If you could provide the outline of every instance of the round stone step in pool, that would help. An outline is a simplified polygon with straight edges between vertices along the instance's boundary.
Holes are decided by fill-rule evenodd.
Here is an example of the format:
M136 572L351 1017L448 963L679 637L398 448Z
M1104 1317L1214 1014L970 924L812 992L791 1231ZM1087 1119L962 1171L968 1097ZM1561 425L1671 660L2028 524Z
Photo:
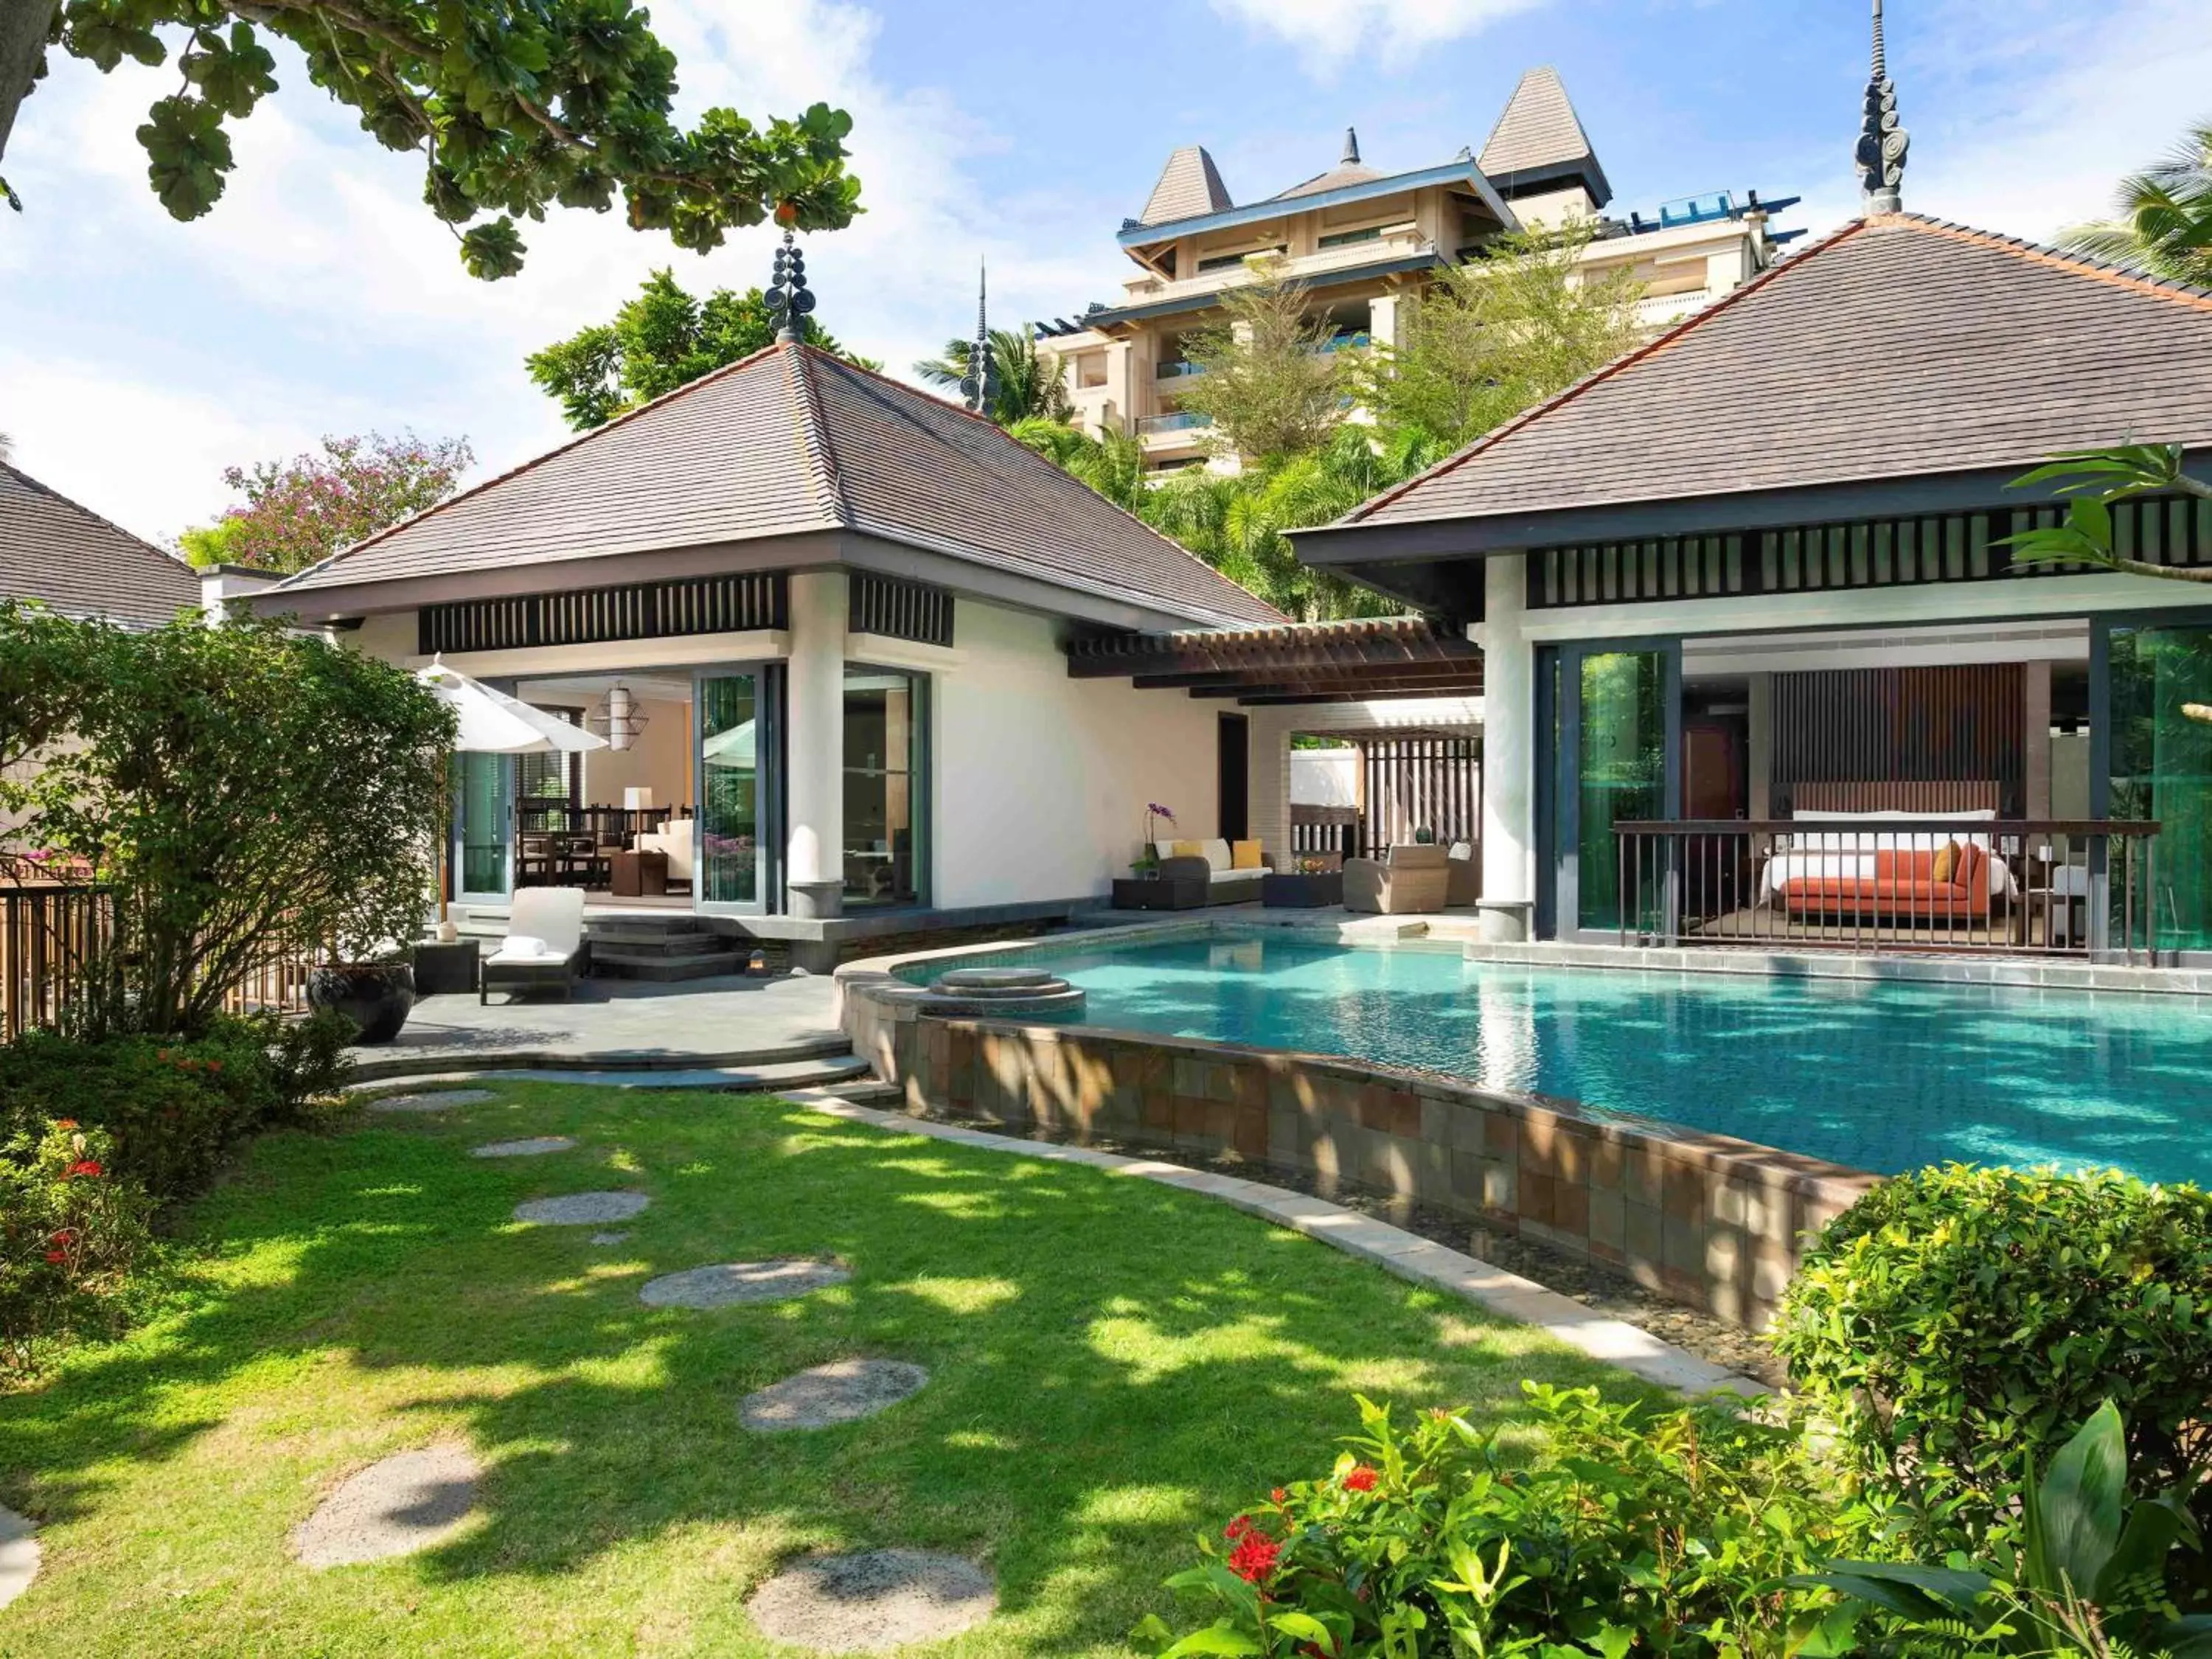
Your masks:
M934 984L942 990L973 995L1011 995L1061 987L1066 984L1045 969L1014 968L975 968L951 970L939 976Z

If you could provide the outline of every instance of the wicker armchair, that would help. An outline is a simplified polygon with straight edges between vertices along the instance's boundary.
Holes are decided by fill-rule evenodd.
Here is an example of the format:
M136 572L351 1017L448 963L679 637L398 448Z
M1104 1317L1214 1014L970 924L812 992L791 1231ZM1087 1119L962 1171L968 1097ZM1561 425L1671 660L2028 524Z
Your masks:
M1443 911L1449 897L1451 873L1447 848L1435 844L1393 845L1385 862L1365 859L1348 859L1344 865L1344 904L1346 910L1388 915L1428 914Z

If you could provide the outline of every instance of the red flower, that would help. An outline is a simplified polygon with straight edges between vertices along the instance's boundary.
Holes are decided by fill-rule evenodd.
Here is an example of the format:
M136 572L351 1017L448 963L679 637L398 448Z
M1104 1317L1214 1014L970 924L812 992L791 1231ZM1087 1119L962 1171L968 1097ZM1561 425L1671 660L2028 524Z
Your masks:
M60 1264L66 1261L67 1256L64 1251L58 1249L52 1249L46 1252L46 1260L50 1263Z
M51 1235L50 1242L56 1245L65 1246L74 1242L77 1236L76 1229L64 1228Z
M222 1071L222 1063L218 1060L211 1059L204 1062L204 1067L208 1073L211 1075L218 1073Z
M1374 1490L1378 1480L1376 1470L1364 1465L1358 1465L1343 1477L1342 1484L1347 1491L1364 1493Z
M1233 1544L1255 1530L1255 1524L1249 1516L1239 1516L1231 1521L1224 1529L1224 1538Z
M68 1166L66 1176L78 1176L96 1177L103 1174L103 1168L97 1161L90 1159L82 1159Z
M1285 1502L1287 1495L1285 1489L1279 1486L1272 1489L1270 1496L1272 1502L1279 1505Z
M52 1127L63 1130L73 1130L80 1127L76 1120L66 1118L54 1121Z
M1253 1528L1244 1533L1229 1555L1227 1564L1231 1570L1247 1582L1256 1585L1273 1575L1279 1560L1281 1547L1278 1541Z

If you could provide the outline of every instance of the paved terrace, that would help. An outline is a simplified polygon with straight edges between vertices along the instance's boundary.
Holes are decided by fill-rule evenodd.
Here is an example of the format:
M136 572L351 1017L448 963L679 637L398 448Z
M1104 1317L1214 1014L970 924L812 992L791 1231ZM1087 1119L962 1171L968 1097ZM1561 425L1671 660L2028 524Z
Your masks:
M588 978L578 982L572 1002L543 995L512 1001L496 992L489 1006L480 1006L474 993L426 997L417 1001L404 1029L392 1043L353 1049L361 1080L494 1066L568 1068L586 1065L678 1071L842 1054L850 1048L833 1018L834 984L828 976L757 978L732 975L669 983Z

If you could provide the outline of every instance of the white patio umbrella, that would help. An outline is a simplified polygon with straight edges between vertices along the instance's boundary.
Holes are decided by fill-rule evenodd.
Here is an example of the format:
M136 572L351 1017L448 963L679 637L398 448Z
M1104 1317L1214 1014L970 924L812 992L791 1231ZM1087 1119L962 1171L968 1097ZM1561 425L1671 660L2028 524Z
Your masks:
M434 657L432 664L418 671L417 678L454 710L459 726L454 748L458 751L504 754L587 751L609 747L607 739L489 687L443 665L441 659ZM446 840L441 837L439 850L438 884L441 937L447 924Z

